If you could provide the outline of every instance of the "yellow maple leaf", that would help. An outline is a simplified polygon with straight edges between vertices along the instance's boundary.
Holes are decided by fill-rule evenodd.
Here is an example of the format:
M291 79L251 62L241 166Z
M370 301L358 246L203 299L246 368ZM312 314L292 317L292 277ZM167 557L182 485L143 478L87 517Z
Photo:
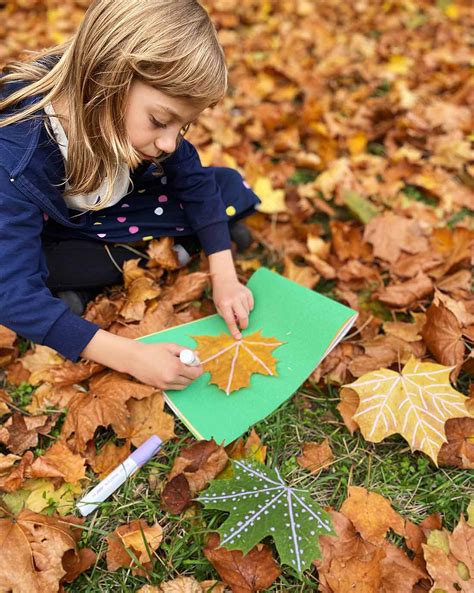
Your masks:
M231 336L224 333L217 336L192 336L197 343L196 349L204 370L211 373L210 383L215 384L228 395L232 392L249 385L252 374L256 373L273 376L277 376L276 365L277 361L272 355L272 351L277 347L283 344L274 338L263 337L260 330L252 334L244 337L240 340L236 340Z
M436 464L439 451L443 443L447 442L444 425L449 418L471 417L466 405L467 398L450 386L449 377L452 368L428 362L424 363L412 358L406 364L400 373L386 369L380 369L366 374L347 386L357 392L360 402L356 413L353 417L357 422L365 439L372 442L379 442L392 434L399 433L409 442L412 451L420 450L427 454Z

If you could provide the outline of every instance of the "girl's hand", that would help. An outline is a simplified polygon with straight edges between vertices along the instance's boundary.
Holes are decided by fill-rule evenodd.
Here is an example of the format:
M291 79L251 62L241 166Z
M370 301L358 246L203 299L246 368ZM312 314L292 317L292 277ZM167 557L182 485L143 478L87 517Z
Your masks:
M182 390L203 373L203 366L188 366L183 364L179 358L180 352L186 348L173 343L161 343L149 344L118 336L100 329L94 336L82 353L83 357L97 362L117 371L130 374L143 383L165 390Z
M222 278L216 275L213 279L213 299L218 312L226 323L232 336L236 339L241 339L242 335L238 328L245 329L248 327L248 320L250 312L254 306L253 296L251 291L236 279Z
M203 369L201 365L197 366L189 366L182 363L179 357L180 352L186 348L173 343L159 343L149 344L136 341L137 351L131 361L127 372L135 377L140 381L146 384L155 386L163 390L182 390L203 373Z

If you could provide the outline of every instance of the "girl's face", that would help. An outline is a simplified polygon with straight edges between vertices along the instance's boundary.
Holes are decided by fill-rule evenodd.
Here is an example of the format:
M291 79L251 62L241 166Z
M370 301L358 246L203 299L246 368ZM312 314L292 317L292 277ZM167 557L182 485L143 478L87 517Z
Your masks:
M132 82L125 110L125 126L128 137L132 145L140 154L144 160L150 160L159 156L163 153L171 153L176 149L178 137L181 129L196 119L203 109L195 106L189 100L172 97L140 81L136 80Z

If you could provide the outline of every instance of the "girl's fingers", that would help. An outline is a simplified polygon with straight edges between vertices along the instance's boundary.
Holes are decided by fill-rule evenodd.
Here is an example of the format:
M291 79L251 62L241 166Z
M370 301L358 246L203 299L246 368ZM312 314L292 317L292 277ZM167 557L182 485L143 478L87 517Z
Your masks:
M241 329L246 329L248 326L248 309L246 308L246 304L240 303L235 304L233 309L234 311L234 315L237 319L238 325Z
M234 312L232 307L225 307L227 308L221 309L220 314L223 318L227 325L232 336L236 339L241 339L242 335L240 331L237 326L235 317Z

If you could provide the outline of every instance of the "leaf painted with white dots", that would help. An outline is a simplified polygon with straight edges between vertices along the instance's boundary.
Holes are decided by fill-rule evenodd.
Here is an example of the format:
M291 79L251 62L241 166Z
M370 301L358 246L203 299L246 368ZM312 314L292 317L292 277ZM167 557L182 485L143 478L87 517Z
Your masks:
M205 371L209 371L211 375L210 383L215 384L228 395L232 392L249 385L252 374L256 373L271 376L277 376L276 365L277 361L272 354L273 350L284 343L270 337L263 337L260 330L237 340L225 333L215 336L192 336L197 343L196 350Z
M356 413L353 417L358 424L365 439L372 442L379 442L392 434L399 433L409 442L412 451L421 450L437 463L438 454L443 443L447 442L445 431L445 422L452 418L471 417L466 405L468 398L451 387L449 377L452 368L429 362L421 362L411 357L400 373L384 368L364 375L354 382L346 386L357 392L360 402Z
M228 511L230 515L218 530L221 539L219 545L230 550L239 550L246 554L265 537L271 536L275 543L282 563L290 566L299 573L311 567L312 561L321 557L319 542L319 535L335 535L330 517L311 497L308 491L289 487L282 479L277 469L271 469L262 464L248 461L233 461L234 476L230 480L214 480L208 489L196 499L207 508Z

